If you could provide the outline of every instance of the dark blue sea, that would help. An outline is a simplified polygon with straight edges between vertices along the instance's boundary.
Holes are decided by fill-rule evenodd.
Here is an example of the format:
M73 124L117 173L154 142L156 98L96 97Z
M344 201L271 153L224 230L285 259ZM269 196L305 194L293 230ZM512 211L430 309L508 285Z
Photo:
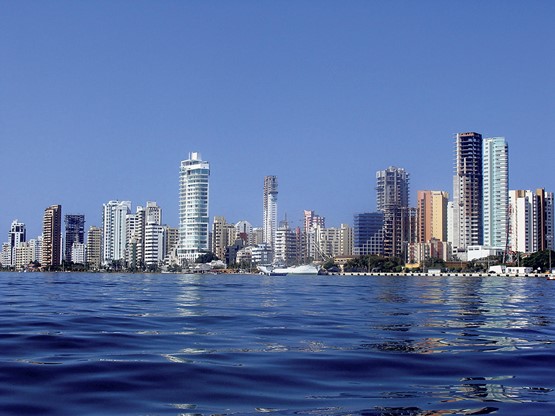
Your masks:
M0 415L257 415L264 413L287 415L555 415L555 282L539 278L293 276L140 274L0 273Z

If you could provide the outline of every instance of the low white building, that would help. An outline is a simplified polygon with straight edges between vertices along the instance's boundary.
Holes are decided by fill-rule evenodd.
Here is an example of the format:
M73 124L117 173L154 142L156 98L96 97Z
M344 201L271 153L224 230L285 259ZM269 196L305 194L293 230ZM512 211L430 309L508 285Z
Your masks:
M71 258L73 263L76 264L85 264L86 260L86 245L82 243L73 242L71 250Z
M474 246L469 246L467 250L467 261L471 261L486 258L490 256L495 256L502 255L504 251L504 248L496 247L488 247L480 245Z
M488 270L489 273L503 274L518 275L524 275L528 274L533 273L533 269L530 267L514 267L502 265L497 265L495 266L491 266Z

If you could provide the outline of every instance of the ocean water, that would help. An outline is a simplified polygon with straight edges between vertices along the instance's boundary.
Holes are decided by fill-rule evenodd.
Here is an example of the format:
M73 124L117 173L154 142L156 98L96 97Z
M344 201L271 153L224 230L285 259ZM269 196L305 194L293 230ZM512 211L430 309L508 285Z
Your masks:
M258 415L263 412L278 415L554 415L555 409L555 281L535 278L301 276L269 277L256 275L100 274L78 274L0 273L0 415Z

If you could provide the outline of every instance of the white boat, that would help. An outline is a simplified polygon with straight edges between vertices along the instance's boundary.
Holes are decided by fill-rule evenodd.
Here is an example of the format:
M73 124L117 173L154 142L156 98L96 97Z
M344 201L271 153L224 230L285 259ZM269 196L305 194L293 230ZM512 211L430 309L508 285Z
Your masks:
M262 275L263 274L269 276L284 276L288 274L286 272L282 272L276 271L276 269L271 266L269 266L259 265L258 268Z
M317 275L319 271L320 267L312 264L303 265L286 267L279 267L265 266L259 265L258 268L263 274L268 275L274 276L297 275Z

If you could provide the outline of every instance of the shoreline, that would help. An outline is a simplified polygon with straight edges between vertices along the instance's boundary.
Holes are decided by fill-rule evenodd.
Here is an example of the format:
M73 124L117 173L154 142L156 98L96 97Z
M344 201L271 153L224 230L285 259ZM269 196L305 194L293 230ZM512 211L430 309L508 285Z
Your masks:
M555 280L555 273L490 273L470 272L466 273L456 272L434 272L430 273L418 272L405 272L401 273L387 272L334 272L336 273L318 274L288 274L285 276L301 276L328 277L332 276L345 277L354 276L365 277L500 277L517 278L521 277L542 278L549 280ZM58 274L77 273L100 274L135 274L139 275L166 274L199 275L251 275L253 276L264 275L259 273L245 273L225 271L183 272L141 272L119 271L14 271L0 270L0 273L9 273L16 274L29 273L33 274L38 273ZM271 277L285 277L283 276L268 276Z

